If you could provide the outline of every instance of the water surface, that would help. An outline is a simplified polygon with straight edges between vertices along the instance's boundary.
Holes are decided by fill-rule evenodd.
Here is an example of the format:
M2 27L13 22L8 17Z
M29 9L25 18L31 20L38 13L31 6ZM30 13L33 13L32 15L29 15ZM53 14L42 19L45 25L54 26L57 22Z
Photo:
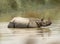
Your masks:
M53 23L51 26L38 28L7 28L8 22L0 22L0 43L3 44L60 44L60 24L58 23Z

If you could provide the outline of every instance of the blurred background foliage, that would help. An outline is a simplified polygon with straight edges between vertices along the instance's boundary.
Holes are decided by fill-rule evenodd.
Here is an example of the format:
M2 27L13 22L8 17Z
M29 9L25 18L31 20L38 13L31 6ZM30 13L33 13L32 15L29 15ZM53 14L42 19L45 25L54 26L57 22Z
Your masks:
M60 5L59 7L60 3L60 0L0 0L0 21L9 21L14 17L20 16L21 17L27 17L32 18L30 17L36 18L40 18L44 17L45 19L50 18L53 20L57 20L58 19L59 21L60 17L59 19L60 15Z

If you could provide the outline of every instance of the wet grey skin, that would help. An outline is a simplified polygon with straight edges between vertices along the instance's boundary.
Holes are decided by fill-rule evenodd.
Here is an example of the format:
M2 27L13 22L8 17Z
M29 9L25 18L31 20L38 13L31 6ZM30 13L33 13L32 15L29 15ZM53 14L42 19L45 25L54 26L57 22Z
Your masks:
M44 19L33 19L29 18L31 19L27 18L21 18L20 16L19 20L16 16L16 18L13 18L12 21L9 22L8 27L9 28L37 28L49 26L52 24L51 20L44 21ZM21 20L22 19L24 20Z

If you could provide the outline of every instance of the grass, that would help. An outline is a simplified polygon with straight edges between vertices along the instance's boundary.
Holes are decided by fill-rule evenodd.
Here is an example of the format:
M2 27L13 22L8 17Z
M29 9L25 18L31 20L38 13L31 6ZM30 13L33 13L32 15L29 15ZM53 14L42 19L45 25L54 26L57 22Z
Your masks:
M19 11L17 12L5 13L3 15L3 12L0 16L0 22L3 21L1 22L5 21L9 21L13 18L18 16L22 17L33 18L40 18L44 17L46 19L51 18L53 20L59 20L60 18L60 12L59 8L57 9L53 8L55 9L47 9L41 12L36 10L37 11L31 11L33 10L22 12Z
M54 19L57 20L57 19L60 20L60 7L59 4L52 4L52 2L59 2L59 0L55 0L55 1L54 0L51 0L50 3L49 0L48 1L47 0L33 0L33 1L27 1L27 0L0 0L0 22L3 22L3 21L10 21L13 17L20 16L20 17L28 17L28 18L41 18L44 17L46 19L50 17L53 21ZM47 1L47 2L46 1ZM49 2L49 3L48 3Z

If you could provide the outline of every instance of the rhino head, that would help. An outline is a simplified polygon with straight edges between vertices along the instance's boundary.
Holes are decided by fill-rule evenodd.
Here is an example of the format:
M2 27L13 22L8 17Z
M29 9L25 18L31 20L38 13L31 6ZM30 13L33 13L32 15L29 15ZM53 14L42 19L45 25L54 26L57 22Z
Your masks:
M38 27L39 27L43 26L41 27L49 26L53 23L51 22L50 17L48 20L44 20L44 18L43 18L37 22L36 23Z

